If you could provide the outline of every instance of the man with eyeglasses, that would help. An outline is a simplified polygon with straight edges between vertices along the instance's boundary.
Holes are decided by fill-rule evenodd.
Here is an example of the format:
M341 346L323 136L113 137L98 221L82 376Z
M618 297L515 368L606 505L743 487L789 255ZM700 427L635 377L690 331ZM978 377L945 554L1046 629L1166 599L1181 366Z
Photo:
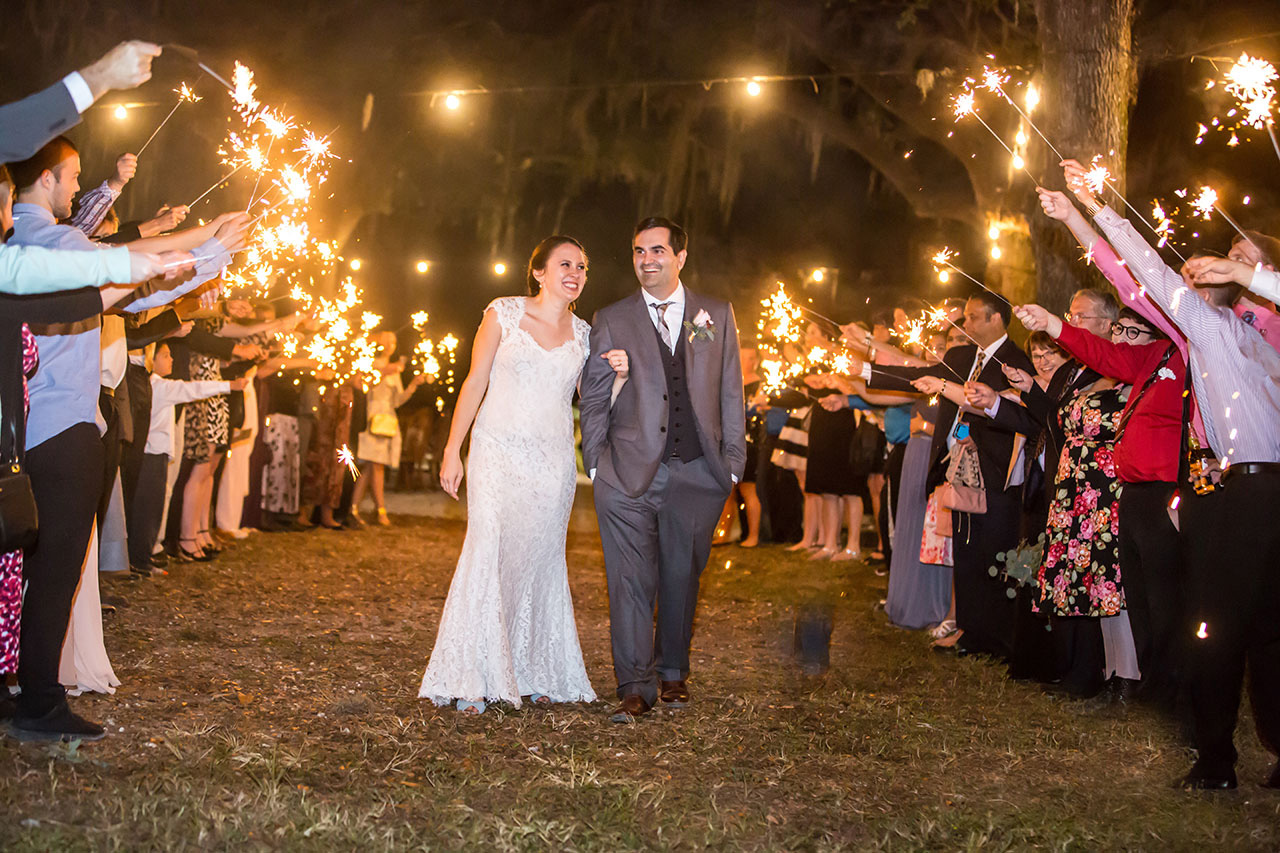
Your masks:
M1179 632L1183 619L1184 570L1178 536L1169 507L1176 493L1183 418L1186 363L1176 345L1130 308L1125 308L1111 328L1111 342L1060 321L1039 306L1027 305L1014 310L1027 328L1044 330L1080 362L1132 386L1129 399L1120 417L1113 448L1117 476L1123 484L1119 511L1120 564L1136 652L1143 677L1138 698L1171 713L1176 699L1180 663Z

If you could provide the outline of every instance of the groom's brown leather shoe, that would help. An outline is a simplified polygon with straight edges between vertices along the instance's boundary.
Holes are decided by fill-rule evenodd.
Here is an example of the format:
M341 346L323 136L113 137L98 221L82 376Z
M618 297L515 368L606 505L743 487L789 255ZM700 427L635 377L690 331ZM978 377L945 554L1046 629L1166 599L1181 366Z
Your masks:
M642 697L636 694L631 694L624 697L611 716L610 721L616 723L632 723L638 717L648 712L652 708Z
M675 681L660 681L660 698L663 703L673 708L683 708L688 705L690 697L685 679Z

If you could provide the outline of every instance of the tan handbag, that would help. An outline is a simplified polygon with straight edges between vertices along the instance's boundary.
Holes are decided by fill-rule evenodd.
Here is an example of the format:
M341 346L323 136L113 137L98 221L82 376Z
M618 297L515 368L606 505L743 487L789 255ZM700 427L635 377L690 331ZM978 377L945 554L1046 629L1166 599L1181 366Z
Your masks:
M369 423L369 431L372 435L380 437L393 437L399 432L397 416L391 413L377 413L372 416Z
M971 438L966 437L957 441L952 448L946 476L946 482L939 487L941 504L954 511L982 514L987 511L986 496L977 448Z

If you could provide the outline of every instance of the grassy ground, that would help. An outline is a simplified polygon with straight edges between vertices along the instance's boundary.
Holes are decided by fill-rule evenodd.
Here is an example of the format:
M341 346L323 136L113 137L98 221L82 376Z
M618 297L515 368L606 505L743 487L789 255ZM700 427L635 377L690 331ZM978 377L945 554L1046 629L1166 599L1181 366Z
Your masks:
M683 712L657 711L630 727L611 725L605 702L546 710L499 708L472 720L415 699L463 532L461 523L405 519L390 530L257 535L211 564L178 567L166 580L111 583L130 603L105 622L108 645L124 685L115 696L80 697L75 707L110 726L108 739L79 747L0 744L0 847L19 850L138 849L793 849L1275 850L1280 847L1280 796L1257 786L1270 764L1246 719L1240 730L1242 789L1228 796L1188 796L1169 787L1190 762L1174 731L1136 710L1123 716L1091 714L1028 685L1010 683L991 663L932 655L922 636L893 629L875 607L884 585L863 564L810 564L777 548L718 548L704 580L694 652L693 707ZM587 666L601 697L611 697L607 607L598 539L574 535L570 542L571 577ZM817 600L835 605L830 673L815 681L802 678L790 656L795 607Z

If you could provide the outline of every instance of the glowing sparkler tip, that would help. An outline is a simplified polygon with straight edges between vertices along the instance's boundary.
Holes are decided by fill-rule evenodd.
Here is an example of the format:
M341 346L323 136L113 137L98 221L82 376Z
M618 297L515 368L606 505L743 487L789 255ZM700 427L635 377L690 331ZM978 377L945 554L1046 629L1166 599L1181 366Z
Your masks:
M1218 193L1212 188L1208 186L1202 186L1196 198L1192 200L1191 205L1204 220L1209 220L1218 200Z
M955 97L953 104L953 111L957 120L965 116L975 112L975 97L973 92L966 90Z

